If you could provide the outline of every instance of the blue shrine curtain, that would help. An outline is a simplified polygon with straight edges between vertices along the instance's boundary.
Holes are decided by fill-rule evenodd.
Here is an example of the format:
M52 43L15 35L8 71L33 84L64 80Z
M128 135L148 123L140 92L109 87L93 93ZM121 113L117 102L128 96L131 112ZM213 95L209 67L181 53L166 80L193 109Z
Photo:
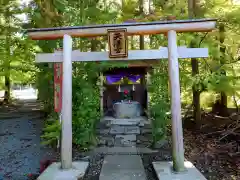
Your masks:
M137 75L122 73L121 73L117 75L108 75L107 74L106 79L109 84L113 84L119 81L123 78L125 77L129 79L127 80L129 80L135 83L136 82L141 78L141 75Z

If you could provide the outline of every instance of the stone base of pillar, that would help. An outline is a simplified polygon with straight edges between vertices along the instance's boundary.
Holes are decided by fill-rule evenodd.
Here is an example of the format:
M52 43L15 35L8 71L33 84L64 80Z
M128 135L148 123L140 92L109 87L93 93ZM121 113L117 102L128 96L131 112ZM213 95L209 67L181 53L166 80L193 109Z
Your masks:
M72 168L67 170L65 170L61 169L61 164L60 162L51 164L38 178L37 180L78 180L78 179L83 177L84 176L87 169L89 165L89 162L84 162L78 161L80 162L73 162L72 164Z
M192 163L188 161L184 162L184 163L186 170L186 171L179 173L174 172L172 169L173 163L171 162L167 162L162 161L158 162L154 162L152 163L157 176L159 180L171 180L175 179L180 180L207 180L201 173Z

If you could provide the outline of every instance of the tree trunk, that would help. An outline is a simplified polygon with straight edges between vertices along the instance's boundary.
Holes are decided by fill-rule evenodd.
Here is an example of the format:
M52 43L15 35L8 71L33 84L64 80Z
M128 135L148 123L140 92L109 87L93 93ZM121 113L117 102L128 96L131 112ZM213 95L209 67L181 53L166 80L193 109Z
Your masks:
M142 35L140 35L140 50L143 50L144 48L144 36Z
M10 27L10 22L9 9L7 9L7 13L5 14L6 18L6 24L9 25L9 30L6 36L5 42L6 48L6 58L4 60L4 69L5 73L4 74L5 82L5 86L4 101L5 103L9 103L10 97L10 62L11 54L11 50L10 48L11 44L10 40L11 42Z
M134 36L129 37L131 38L130 41L131 46L131 50L134 50L135 48L134 44L135 46L134 40Z
M225 64L225 56L226 46L224 45L225 37L225 29L224 24L220 24L219 29L219 33L220 49L220 54L221 52L220 59L220 63L221 65ZM222 112L221 110L220 115L225 116L227 116L228 112L227 114L227 96L225 92L220 92L221 94L221 99L220 104L222 108ZM221 75L226 76L226 72L225 70L221 70Z
M10 74L6 73L8 74L5 74L5 86L4 101L5 103L9 103L10 97Z
M200 98L200 91L194 88L194 87L192 88L193 94L193 116L195 120L196 125L199 127L201 123L201 115ZM195 75L199 74L199 67L198 60L196 58L192 58L194 59L191 59L192 72L192 76L197 76ZM195 46L190 46L193 47Z
M7 60L6 58L4 64L5 74L4 72L5 76L4 74L5 82L5 86L4 101L5 103L9 103L10 97L10 62L9 58L11 57L10 54L11 56L10 52L10 48L9 39L11 38L6 38L7 44L6 42L7 56Z
M195 120L196 125L199 127L201 123L201 115L200 98L200 91L194 87L192 87L193 95L193 116ZM193 77L197 75L198 73L199 75L199 67L198 60L196 58L192 58L191 61L192 71L192 75ZM191 47L195 48L196 47L196 43L193 41L192 40Z
M145 14L144 13L144 0L139 0L139 10L141 15ZM140 49L143 50L144 48L144 36L142 35L139 36L140 40L139 38L140 42Z
M97 51L97 40L95 38L91 40L91 52L93 52Z
M195 120L197 127L199 127L201 123L201 116L200 99L200 91L198 90L194 87L192 87L193 95L193 116ZM196 10L197 2L196 0L188 0L188 9L189 19L192 19L196 17L197 9ZM193 77L199 74L199 67L198 60L196 58L192 58L191 61L192 71L192 75ZM193 49L194 48L196 47L196 43L193 39L190 45Z

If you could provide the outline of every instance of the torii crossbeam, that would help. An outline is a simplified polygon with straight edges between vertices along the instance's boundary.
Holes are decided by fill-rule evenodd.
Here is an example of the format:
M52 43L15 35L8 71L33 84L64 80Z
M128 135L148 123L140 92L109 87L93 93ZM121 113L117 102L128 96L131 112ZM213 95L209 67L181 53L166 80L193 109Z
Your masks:
M36 58L37 62L63 62L63 74L62 117L61 161L62 168L68 169L72 167L72 61L90 61L123 60L148 60L168 58L169 75L171 94L172 135L173 143L173 167L175 171L180 172L185 171L184 159L183 136L181 113L180 85L179 80L179 69L178 58L193 58L208 57L208 48L193 48L177 47L177 33L186 32L208 32L214 30L216 25L216 19L198 19L196 20L182 20L164 21L144 23L117 24L109 25L96 25L90 26L68 27L49 28L39 29L32 29L28 30L28 35L35 40L46 40L63 38L63 52L56 52L52 54L38 54ZM122 58L109 58L107 52L88 52L72 51L72 37L93 37L107 35L108 29L117 29L119 28L125 28L128 36L137 35L147 35L152 34L167 33L168 41L168 48L165 47L158 50L137 50L128 52L128 57Z

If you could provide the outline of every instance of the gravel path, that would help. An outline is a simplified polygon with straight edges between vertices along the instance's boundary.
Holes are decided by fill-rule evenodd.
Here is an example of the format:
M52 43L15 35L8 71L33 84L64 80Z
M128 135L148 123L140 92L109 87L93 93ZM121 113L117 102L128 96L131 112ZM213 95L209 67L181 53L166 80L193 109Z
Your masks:
M40 165L40 161L46 158L48 158L51 153L50 149L42 147L40 144L40 140L41 130L43 126L43 120L38 119L30 120L26 118L21 118L17 119L5 120L1 120L0 133L0 142L1 146L0 151L0 179L7 180L23 180L27 179L27 174L33 173L37 173L39 169Z
M3 107L0 111L1 113L5 112L5 114L0 116L0 176L0 180L27 180L27 174L33 174L39 172L40 162L42 160L47 159L55 154L51 149L41 146L40 141L41 132L44 125L43 119L41 118L41 114L39 110L39 104L32 100L26 100L22 101L18 101L14 107ZM9 117L5 117L6 113ZM16 116L17 113L19 117Z
M99 180L99 177L101 170L104 158L104 156L99 154L95 154L97 155L92 156L89 161L89 166L87 171L85 175L81 180Z
M39 104L32 100L25 100L23 101L19 101L16 106L4 108L0 109L0 176L0 180L28 180L27 174L38 174L40 166L40 161L51 159L49 160L59 161L60 157L59 153L52 149L42 146L40 137L44 126L44 122L39 110ZM103 160L103 156L97 154L85 157L80 151L73 147L73 160L89 160L90 162L88 170L83 180L97 180L100 173L101 168Z

